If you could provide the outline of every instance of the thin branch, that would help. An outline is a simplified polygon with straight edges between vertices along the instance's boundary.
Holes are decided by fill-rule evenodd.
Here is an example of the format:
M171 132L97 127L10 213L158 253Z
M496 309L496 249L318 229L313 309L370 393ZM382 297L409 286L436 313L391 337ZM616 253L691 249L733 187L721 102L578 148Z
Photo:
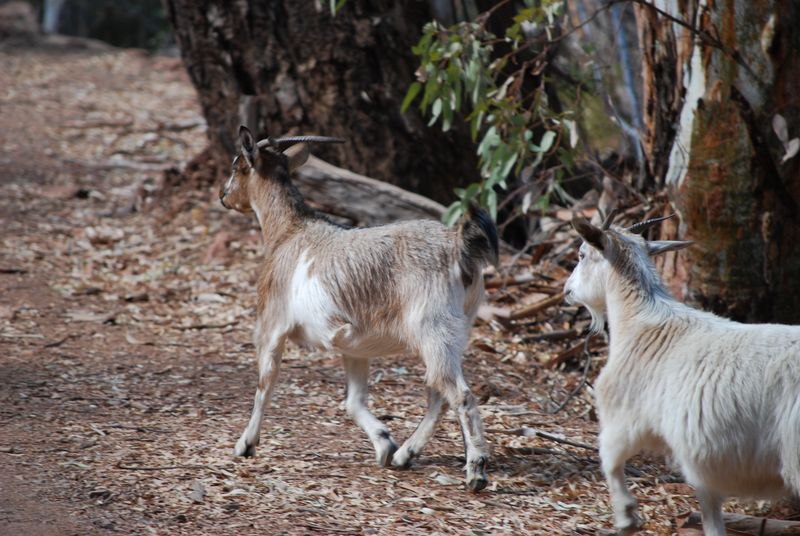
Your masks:
M493 13L500 8L509 3L510 0L501 0L492 7L486 11L480 14L477 18L482 19L480 22L481 27L485 29L486 24Z
M589 351L589 343L592 337L590 333L585 339L583 352L585 356L585 363L581 379L579 383L566 397L561 403L551 410L546 410L545 413L552 415L558 413L564 409L568 404L580 391L585 385L588 378L588 374L592 361L592 357Z
M563 292L559 292L559 293L529 306L524 307L511 313L509 318L512 320L517 320L532 316L540 311L561 303L564 298Z
M537 437L558 443L597 452L597 448L591 445L566 438L533 428L525 427L510 430L494 429L488 429L487 432L521 436L524 437Z
M66 342L71 339L79 336L79 334L68 334L68 335L58 340L43 345L43 348L54 348L60 346Z

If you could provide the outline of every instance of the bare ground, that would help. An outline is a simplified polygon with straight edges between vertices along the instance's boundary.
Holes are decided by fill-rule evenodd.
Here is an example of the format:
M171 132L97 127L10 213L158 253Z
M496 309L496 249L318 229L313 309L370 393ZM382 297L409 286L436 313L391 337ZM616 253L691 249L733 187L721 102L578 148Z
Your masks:
M24 535L71 534L596 534L611 527L610 509L594 451L544 439L502 433L526 425L593 446L598 432L591 408L591 379L602 364L603 352L595 353L589 385L562 411L552 416L542 412L580 380L580 362L569 361L557 371L540 366L574 342L522 344L519 333L569 328L575 316L549 309L508 333L485 324L478 327L464 365L469 380L479 394L493 450L490 487L478 496L463 491L461 435L452 417L446 417L428 449L410 470L401 472L376 467L370 443L343 411L343 373L337 356L290 347L284 359L281 383L267 417L257 458L234 459L231 448L247 421L256 380L251 333L260 238L252 220L222 210L209 189L143 210L160 183L163 168L182 165L204 147L204 123L179 60L149 57L137 51L50 49L0 50L0 433L0 533ZM373 363L372 406L400 441L408 437L423 414L422 366L415 358L390 358ZM696 507L689 488L663 464L639 457L632 462L631 481L647 520L646 534L677 533L684 513ZM497 305L527 298L516 291L493 291ZM748 509L786 515L785 507L761 504ZM729 510L745 511L742 505L729 503Z

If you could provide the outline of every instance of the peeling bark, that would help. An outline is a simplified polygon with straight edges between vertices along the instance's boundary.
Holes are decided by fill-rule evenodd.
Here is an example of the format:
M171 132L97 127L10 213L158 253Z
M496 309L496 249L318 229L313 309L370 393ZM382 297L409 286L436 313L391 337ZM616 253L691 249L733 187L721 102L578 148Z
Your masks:
M771 128L773 116L778 112L786 118L793 136L800 134L800 35L794 30L800 23L800 4L790 1L710 0L706 2L657 2L658 7L695 28L696 33L655 13L653 9L639 4L637 13L644 54L646 139L645 148L655 183L666 187L672 203L681 215L681 226L664 228L661 236L694 240L697 244L677 257L664 260L664 269L673 289L682 291L690 301L726 316L747 321L800 322L800 247L793 247L800 238L800 157L781 165L782 147Z

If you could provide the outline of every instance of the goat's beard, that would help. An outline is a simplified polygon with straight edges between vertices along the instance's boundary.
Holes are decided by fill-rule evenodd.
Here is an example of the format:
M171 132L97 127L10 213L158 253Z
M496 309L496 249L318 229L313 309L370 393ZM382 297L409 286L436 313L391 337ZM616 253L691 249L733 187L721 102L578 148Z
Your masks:
M590 331L593 333L599 333L603 331L605 326L605 313L603 310L599 310L587 304L582 304L586 307L590 314L592 319L590 327Z

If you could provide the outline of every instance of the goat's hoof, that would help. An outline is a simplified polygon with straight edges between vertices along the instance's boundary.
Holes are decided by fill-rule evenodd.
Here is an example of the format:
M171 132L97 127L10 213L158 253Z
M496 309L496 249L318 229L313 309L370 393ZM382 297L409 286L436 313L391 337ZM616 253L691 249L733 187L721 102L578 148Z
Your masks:
M410 468L413 457L412 452L402 449L396 451L392 457L391 462L391 466L397 469L406 470Z
M643 521L636 513L630 512L628 519L626 519L624 523L620 523L616 525L617 534L621 536L626 536L634 534L638 532L643 526Z
M239 440L236 445L234 449L234 456L241 457L254 457L256 452L256 445L248 443L242 440Z
M487 477L479 476L474 478L467 483L468 488L470 492L476 493L482 490L487 487L489 482Z
M397 445L390 438L386 447L381 450L377 451L377 456L376 456L378 465L382 467L390 467L393 463L393 459L394 455L398 450Z
M639 532L641 526L637 524L635 524L625 527L617 528L617 534L620 536L629 536Z
M467 473L467 487L471 492L476 493L485 488L489 484L488 475L486 469L487 463L487 459L485 456L481 456L473 462L469 462L469 467Z

